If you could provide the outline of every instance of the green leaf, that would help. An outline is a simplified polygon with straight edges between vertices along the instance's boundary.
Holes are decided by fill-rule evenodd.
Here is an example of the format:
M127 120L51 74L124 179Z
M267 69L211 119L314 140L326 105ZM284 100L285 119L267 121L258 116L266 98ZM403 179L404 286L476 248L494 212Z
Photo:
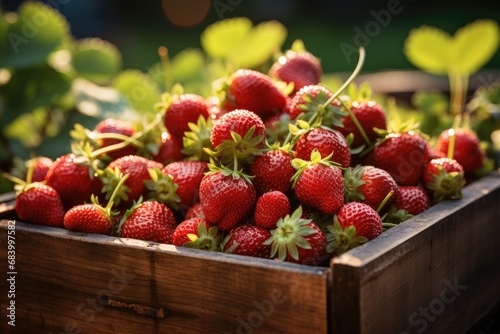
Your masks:
M36 108L57 105L62 97L68 92L71 86L70 79L67 75L58 72L48 65L44 64L30 68L17 70L13 72L11 79L6 85L2 87L2 92L5 97L5 108L7 112L1 115L3 125L7 125L18 115L25 112L30 112Z
M206 53L211 57L216 58L228 58L235 53L235 50L239 48L245 38L252 27L252 22L247 18L233 18L219 21L207 27L203 32L201 36L201 44Z
M113 86L126 97L129 102L137 111L148 112L153 111L154 104L161 100L161 93L159 85L147 74L137 70L126 70L117 75L113 82Z
M449 53L452 43L452 39L449 34L437 28L426 26L422 26L422 27L411 30L409 35L405 41L405 46L404 51L406 56L411 63L422 70L435 74L446 74L449 66Z
M74 68L78 75L97 83L104 83L110 80L110 78L119 72L122 66L122 61L120 51L112 44L98 38L89 38L77 41L72 57L72 63Z
M62 15L52 8L39 2L33 2L25 2L19 7L17 16L15 13L7 13L0 21L0 35L2 42L0 42L0 67L4 67L23 68L43 63L53 51L57 50L65 41L70 38L70 32L68 23Z
M77 110L81 113L99 120L107 117L111 117L131 120L132 121L136 120L138 116L131 107L128 101L117 89L110 87L103 87L93 84L93 83L82 78L78 78L73 81L72 90L75 100Z
M201 36L201 43L203 48L210 57L215 58L221 58L230 61L234 66L250 68L260 65L272 57L274 52L280 49L286 39L287 33L286 28L280 23L276 21L271 21L263 22L252 28L252 22L246 18L234 18L220 21L211 25L205 29Z
M499 45L500 33L498 23L492 20L478 20L458 30L455 35L450 50L450 61L454 70L464 75L469 75L475 73L487 63L493 56L497 50Z

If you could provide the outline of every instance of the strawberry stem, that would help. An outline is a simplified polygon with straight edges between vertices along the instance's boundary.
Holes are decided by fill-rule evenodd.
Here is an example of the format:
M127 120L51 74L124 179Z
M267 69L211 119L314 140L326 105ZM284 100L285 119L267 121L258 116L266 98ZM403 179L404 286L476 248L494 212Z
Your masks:
M347 111L353 122L365 141L367 145L367 146L371 146L372 144L366 133L364 129L361 125L355 114L352 111L345 101L341 99L339 99L342 105Z
M108 212L112 207L114 203L114 200L119 192L119 190L127 179L128 179L129 175L128 173L121 178L119 182L116 186L105 208L106 211Z
M171 90L172 84L172 78L170 74L170 61L168 55L168 48L164 46L160 46L158 49L158 53L160 57L164 78L165 91L167 92Z
M380 212L384 206L385 206L389 199L393 196L394 192L394 190L391 190L385 197L383 201L381 202L377 208L377 213L381 213Z
M447 158L452 159L453 159L454 155L455 144L456 138L456 134L454 128L448 130L449 140L447 154Z
M16 184L22 185L26 185L27 183L27 182L19 178L9 174L7 172L3 172L2 174L4 178L5 178Z

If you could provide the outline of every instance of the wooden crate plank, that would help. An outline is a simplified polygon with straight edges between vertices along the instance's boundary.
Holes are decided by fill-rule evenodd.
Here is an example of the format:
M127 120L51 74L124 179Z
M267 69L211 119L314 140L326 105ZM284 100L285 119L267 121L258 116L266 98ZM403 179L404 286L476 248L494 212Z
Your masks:
M329 268L310 267L231 255L198 251L135 240L68 232L62 229L44 227L17 222L16 227L16 307L16 323L21 331L31 333L64 332L66 326L77 328L83 332L102 333L248 333L271 333L278 332L301 333L327 333L327 308ZM0 261L4 270L7 256L5 242L7 221L0 221ZM0 299L2 319L6 316L7 295L1 294ZM2 321L2 333L6 328L6 321ZM6 283L2 280L2 292Z
M500 301L500 243L497 238L500 233L500 174L494 173L465 187L463 200L444 202L398 226L365 245L332 260L332 331L342 333L398 333L429 332L464 332Z

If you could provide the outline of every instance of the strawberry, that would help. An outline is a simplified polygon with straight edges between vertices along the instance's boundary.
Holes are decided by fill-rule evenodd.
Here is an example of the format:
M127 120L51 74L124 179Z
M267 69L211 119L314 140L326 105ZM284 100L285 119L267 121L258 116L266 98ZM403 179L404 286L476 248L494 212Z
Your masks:
M430 208L430 200L426 192L422 187L418 186L399 186L399 191L396 193L395 200L392 205L398 210L405 210L408 214L412 215L416 215Z
M346 202L353 202L353 201L366 203L371 207L376 210L382 211L384 209L379 207L386 197L391 191L396 194L398 190L398 186L390 174L384 170L371 166L363 166L359 165L355 167L348 167L344 173L344 190ZM392 195L387 201L384 206L389 206L396 196Z
M250 165L250 169L251 173L254 177L252 181L256 189L259 194L275 190L283 193L287 193L291 189L292 185L291 179L295 172L295 170L291 163L293 158L292 154L287 147L280 148L275 146L271 146L271 149L266 151L255 159L254 163Z
M466 182L464 176L464 168L454 159L444 158L432 159L426 166L423 175L423 185L429 192L432 197L433 203L435 204L447 199L459 199L463 198L461 189L463 188Z
M377 138L377 133L373 130L376 128L386 130L386 116L383 107L374 101L370 101L352 102L350 108L356 118L366 134L371 143ZM352 133L353 137L352 147L358 147L362 145L367 145L362 135L356 126L351 116L348 116L342 119L342 126L336 127L335 129L341 132L346 137Z
M47 173L53 163L53 160L47 157L41 156L29 160L28 162L27 160L27 166L29 170L31 164L33 169L32 171L31 182L43 182L45 179Z
M64 216L64 227L69 230L108 235L114 234L115 229L115 222L114 217L118 216L119 212L117 211L111 211L114 204L114 199L118 193L119 188L124 184L128 177L128 175L124 175L118 184L106 206L104 207L100 205L96 196L92 195L91 199L91 203L77 205L68 210Z
M373 239L382 233L383 227L381 218L377 212L367 204L358 202L350 202L343 205L335 216L333 225L327 227L329 231L327 236L328 240L328 252L332 252L336 255L341 254L366 242Z
M108 118L101 121L96 125L95 130L96 134L118 134L125 137L130 137L134 135L136 131L132 123L124 121L117 120L110 118ZM128 145L126 147L106 153L114 160L127 155L133 155L137 154L137 149L134 145ZM106 147L118 144L124 141L119 139L113 138L106 138L104 137L100 139L100 147Z
M414 185L418 184L422 176L425 164L427 163L429 155L428 146L426 140L414 130L401 133L391 133L385 136L382 141L378 142L375 146L372 153L371 160L374 166L386 170L394 179L400 185Z
M45 178L47 185L55 189L59 194L66 208L67 209L90 200L91 195L100 187L100 180L94 174L91 169L87 164L83 163L81 157L71 154L66 154L56 159L48 171Z
M345 137L338 131L331 129L328 130L323 128L315 128L300 136L295 146L295 157L305 160L308 160L313 150L317 149L323 158L329 155L332 155L332 161L339 163L342 167L347 168L350 164L350 159L351 157L348 144Z
M471 130L463 128L458 128L453 130L446 130L441 133L438 138L435 147L436 150L441 152L447 155L451 135L455 135L455 144L453 152L453 158L463 167L465 174L472 174L482 168L486 161L486 157L484 151L481 149L480 142L476 134Z
M102 181L104 185L102 191L106 195L106 199L109 199L112 193L121 179L121 175L129 175L128 179L120 189L115 200L115 204L125 206L130 205L133 201L137 201L147 190L144 182L151 179L151 176L148 170L156 168L162 169L164 167L161 163L136 155L131 155L129 156L125 156L111 162L105 170L105 175L101 177Z
M205 218L204 213L203 215L202 206L200 202L193 204L186 212L184 219L186 220L197 217L201 218Z
M210 106L201 96L194 94L182 94L182 95L174 97L172 102L168 106L166 110L164 122L169 133L173 136L183 137L185 131L190 131L188 124L193 122L195 125L201 115L206 119L210 114Z
M222 163L232 163L235 156L239 161L246 162L251 162L254 156L261 154L260 148L263 146L265 137L265 126L261 118L251 111L241 109L239 110L234 110L222 116L215 124L212 130L210 140L212 145L216 150L219 157Z
M271 245L271 258L277 258L282 261L285 261L310 265L318 265L324 262L328 257L326 253L327 241L324 234L313 220L302 218L302 207L300 206L290 215L288 215L278 221L276 229L271 230L271 236L263 245Z
M318 106L323 105L333 96L333 93L323 86L317 85L310 85L301 88L293 97L287 112L293 120L303 113L313 113L319 111L317 110L323 108ZM345 117L347 115L340 108L340 103L338 100L334 100L326 106L325 111L322 116L322 124L326 126L342 126L341 118Z
M245 69L239 69L228 78L226 96L223 105L228 112L237 109L245 109L253 112L263 118L276 113L281 113L286 104L286 95L282 93L274 83L270 77L264 74L253 70Z
M302 50L300 51L289 50L273 64L269 71L269 76L277 78L287 83L294 83L294 93L301 89L303 87L309 85L315 85L319 83L322 75L322 70L321 65L318 59L310 53Z
M183 141L182 137L173 136L166 132L162 133L162 140L157 153L153 155L152 159L164 165L168 164L172 162L179 161L185 158L185 156L182 152L183 148Z
M228 231L241 221L247 216L251 214L256 201L256 191L254 187L247 176L241 172L233 172L225 167L217 168L211 165L211 172L206 175L202 180L200 186L200 201L203 212L208 222L217 226L221 231Z
M47 185L37 182L16 186L17 190L15 206L15 211L20 220L29 223L54 227L63 227L64 211L64 206L60 196L55 189Z
M342 172L337 166L333 165L329 159L331 155L322 159L318 150L314 149L311 154L310 161L306 161L301 159L296 158L292 160L292 164L297 171L293 177L294 181L293 185L296 196L302 204L317 209L323 213L328 214L334 214L342 205L344 201L344 185Z
M269 245L263 243L271 237L271 232L264 228L253 225L243 224L245 225L238 225L230 230L222 245L222 252L255 257L266 258L270 258L271 249Z
M175 217L172 211L165 205L156 201L148 201L142 202L140 201L130 209L129 209L120 222L119 233L122 237L137 239L161 243L171 244L172 242L173 233L177 225Z
M194 161L180 161L171 163L166 166L161 170L157 169L149 170L151 180L144 181L146 187L149 191L148 195L148 199L153 199L165 204L173 209L185 211L194 204L198 202L199 196L199 187L205 173L208 169L206 162Z
M272 191L262 194L257 200L255 209L254 216L255 225L265 228L269 229L276 228L276 224L280 218L283 218L290 213L290 203L286 195L279 191Z
M210 251L218 251L221 244L221 236L216 227L212 226L203 218L198 218L198 217L183 221L174 229L172 241L173 245Z

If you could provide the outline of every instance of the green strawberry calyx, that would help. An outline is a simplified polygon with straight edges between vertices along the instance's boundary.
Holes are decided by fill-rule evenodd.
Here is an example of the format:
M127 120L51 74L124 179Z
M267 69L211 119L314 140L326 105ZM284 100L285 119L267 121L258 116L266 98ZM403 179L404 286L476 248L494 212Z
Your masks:
M240 163L251 163L255 157L262 154L262 150L261 147L265 139L265 135L255 135L256 128L254 124L245 134L243 137L234 131L231 131L231 140L225 140L215 148L215 154L223 164Z
M221 236L218 231L217 227L213 226L208 229L203 223L199 223L197 227L197 234L190 233L186 236L191 240L183 244L183 248L184 247L203 250L210 251L219 251L221 243Z
M151 178L150 180L144 181L144 185L148 190L147 199L154 200L166 205L170 208L176 210L180 209L178 204L182 201L176 192L179 186L173 180L172 176L169 174L163 174L159 168L149 168L148 172Z
M337 255L343 254L349 250L367 242L369 240L365 237L356 235L356 227L353 225L348 226L345 228L343 228L338 219L336 214L333 219L333 225L328 226L327 229L328 231L326 235L328 244L327 245L327 252Z
M223 176L228 177L230 176L236 179L242 178L243 179L250 184L252 184L252 179L254 176L249 175L245 173L244 173L243 169L238 170L234 169L231 169L223 165L218 166L214 163L209 163L211 164L208 164L209 171L204 174L218 173L216 172L221 172Z
M433 200L434 204L441 202L447 199L459 199L463 198L462 189L466 183L463 172L447 172L443 166L437 166L438 174L431 174L432 182L426 185L427 188L432 191Z
M387 230L413 217L413 215L409 213L405 210L396 208L394 205L391 205L387 213L384 217L382 226L384 230Z
M201 114L198 119L196 124L192 123L188 123L189 128L191 131L184 132L183 143L183 148L181 152L187 156L189 160L202 161L208 162L210 157L204 149L204 148L213 149L210 139L211 132L213 127L213 121L211 117L205 119Z
M303 171L312 166L319 164L325 166L335 166L341 169L341 165L339 163L333 162L330 160L333 154L333 151L331 154L324 158L321 157L321 153L316 148L311 152L310 161L308 161L298 158L294 158L292 161L292 166L298 171L293 175L291 179L293 182L292 187L296 187L295 186L298 180Z
M124 177L117 166L113 169L108 167L104 170L100 176L103 186L101 191L105 194L105 199L109 200L113 197L114 202L118 205L123 201L127 201L129 198L128 193L130 192L130 188L127 185L123 184L119 187L118 186Z
M359 190L359 188L366 183L362 178L365 170L364 166L358 165L354 167L349 167L345 170L344 175L344 191L346 202L351 202L356 201L361 202L365 200L365 197L362 191Z
M305 249L311 249L311 245L304 237L310 236L318 232L315 229L308 225L312 220L302 218L302 207L300 206L290 215L288 215L278 221L276 229L271 231L271 237L262 244L267 245L271 245L271 258L277 257L279 260L284 261L288 255L298 261L299 259L299 254L298 247Z

